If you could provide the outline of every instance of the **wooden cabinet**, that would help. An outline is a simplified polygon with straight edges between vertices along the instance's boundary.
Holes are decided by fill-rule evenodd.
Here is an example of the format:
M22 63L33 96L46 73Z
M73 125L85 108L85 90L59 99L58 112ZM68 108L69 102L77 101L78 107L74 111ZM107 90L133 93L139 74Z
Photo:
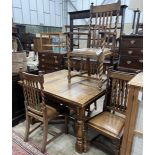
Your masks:
M38 52L39 60L39 70L44 71L46 72L44 73L48 73L56 71L63 69L64 69L64 56L66 56L66 52L58 53L54 53L51 51L47 51L45 52Z
M19 74L17 74L13 73L12 76L12 126L14 126L20 122L21 120L25 118L25 114L24 99L22 87L18 84L19 79L20 81Z
M143 70L143 36L135 35L122 35L120 45L120 53L119 66L122 67L134 69Z

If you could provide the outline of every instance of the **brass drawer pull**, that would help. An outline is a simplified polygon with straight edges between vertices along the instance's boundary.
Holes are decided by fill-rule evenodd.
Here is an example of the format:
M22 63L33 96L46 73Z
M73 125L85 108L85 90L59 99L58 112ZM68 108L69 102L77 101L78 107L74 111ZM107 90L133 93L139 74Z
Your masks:
M131 40L130 43L133 44L135 43L135 40Z
M139 60L140 63L144 63L143 62L142 58L141 60Z
M127 64L131 64L133 62L131 61L126 61Z
M132 54L134 52L130 50L129 52L128 50L128 54Z

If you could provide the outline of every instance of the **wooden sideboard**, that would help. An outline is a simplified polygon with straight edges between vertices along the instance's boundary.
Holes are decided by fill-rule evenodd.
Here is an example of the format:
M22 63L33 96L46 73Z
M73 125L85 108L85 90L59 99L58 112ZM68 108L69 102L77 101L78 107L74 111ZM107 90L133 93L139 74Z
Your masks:
M22 87L18 84L19 79L20 81L19 74L17 73L13 73L12 76L12 126L14 126L19 123L19 122L25 118L25 114L24 99Z
M143 36L139 35L122 35L121 38L120 47L120 51L119 51L120 53L119 66L122 67L134 69L141 70L143 70Z

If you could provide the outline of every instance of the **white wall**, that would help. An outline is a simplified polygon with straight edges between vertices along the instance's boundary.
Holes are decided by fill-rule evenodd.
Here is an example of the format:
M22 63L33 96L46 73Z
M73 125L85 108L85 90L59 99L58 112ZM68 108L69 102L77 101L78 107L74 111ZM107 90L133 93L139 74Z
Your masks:
M13 20L15 23L24 24L37 25L52 26L61 27L63 24L63 14L62 10L64 3L65 0L13 0L12 6L13 16Z
M69 24L69 16L68 12L89 9L92 2L95 4L93 5L98 5L117 2L116 1L118 0L13 0L12 6L13 10L12 11L13 17L13 21L16 23L24 24L39 25L52 26L61 27L61 26ZM125 23L132 23L133 17L133 11L126 9ZM75 24L88 24L90 20L77 20L76 19ZM130 0L121 0L121 3L124 4L128 5ZM142 21L142 17L141 20L139 21Z

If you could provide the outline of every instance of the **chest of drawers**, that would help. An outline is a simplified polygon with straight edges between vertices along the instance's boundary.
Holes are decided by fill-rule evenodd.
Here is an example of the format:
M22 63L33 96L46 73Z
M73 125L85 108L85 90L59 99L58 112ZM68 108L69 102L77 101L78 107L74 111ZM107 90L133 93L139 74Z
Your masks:
M120 45L120 51L119 66L122 67L133 69L142 70L143 68L143 36L133 35L122 35Z
M66 53L54 53L50 51L46 51L48 52L40 52L38 53L39 59L39 70L41 70L45 72L46 73L48 73L60 70L64 68L64 56L66 56Z

